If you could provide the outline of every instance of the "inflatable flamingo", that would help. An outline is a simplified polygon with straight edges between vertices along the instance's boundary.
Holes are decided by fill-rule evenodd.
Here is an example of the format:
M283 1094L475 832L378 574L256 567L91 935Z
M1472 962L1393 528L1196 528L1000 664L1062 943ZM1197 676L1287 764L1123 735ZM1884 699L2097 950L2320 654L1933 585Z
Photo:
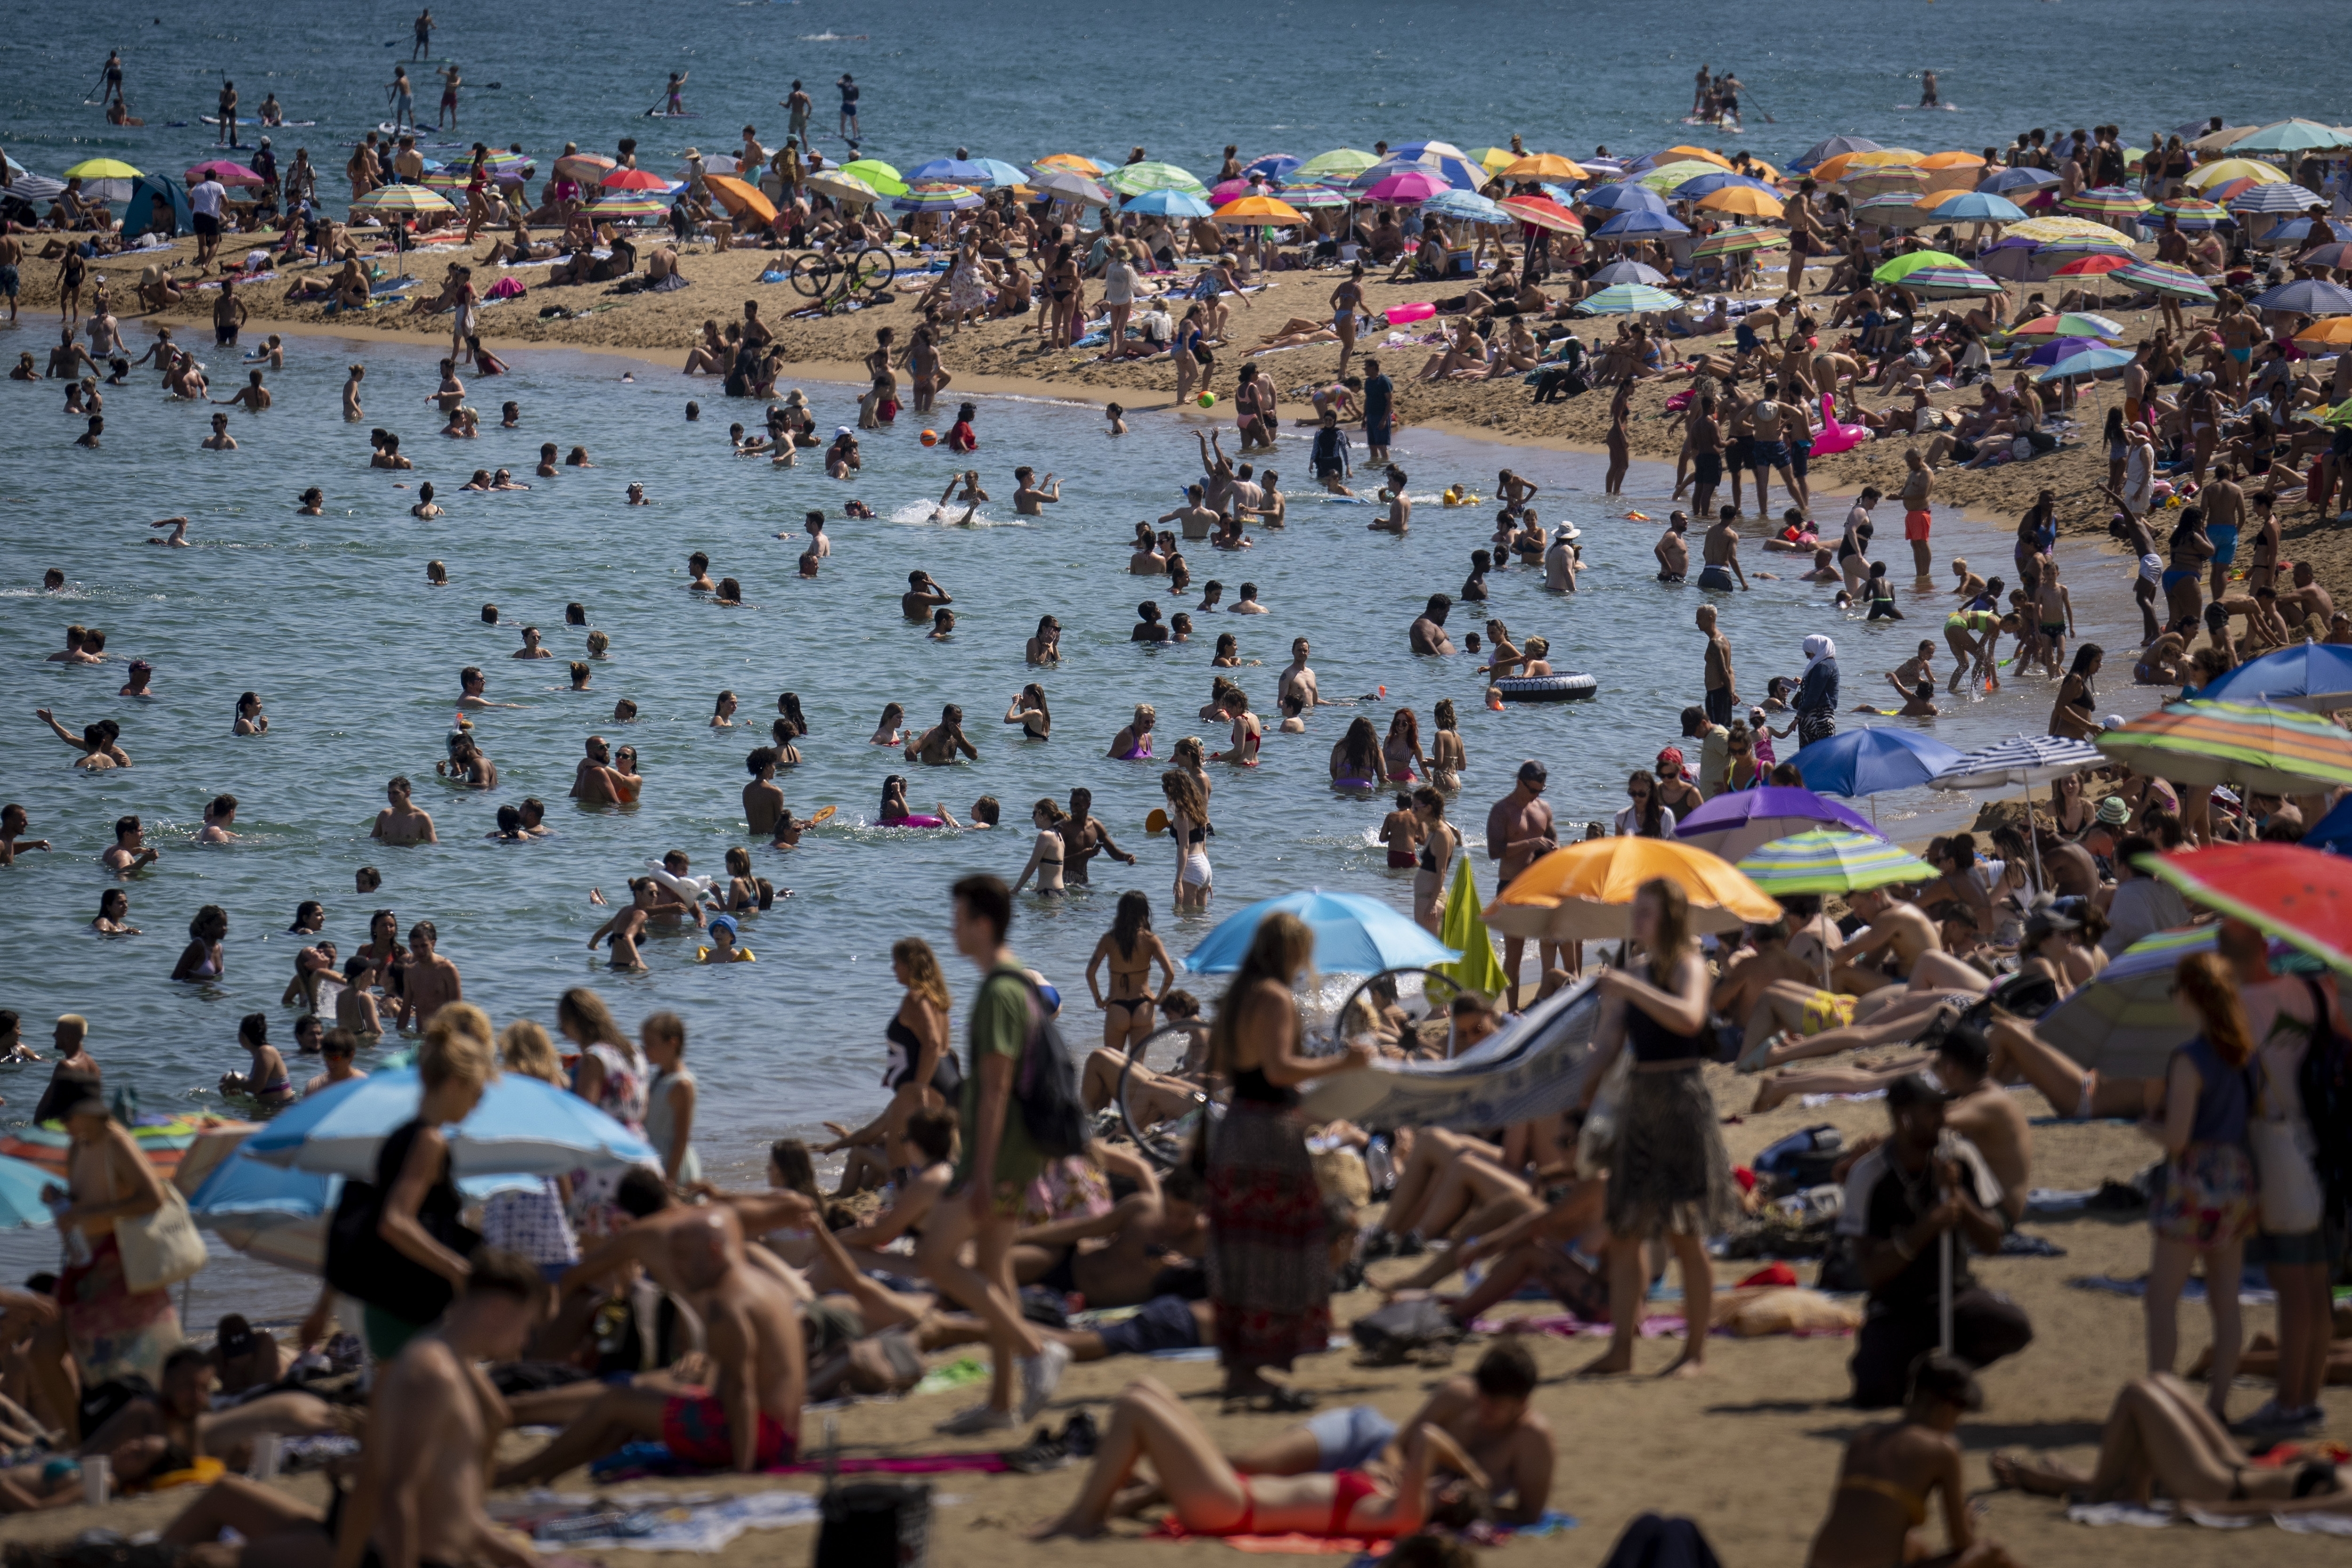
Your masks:
M1873 434L1866 426L1841 423L1834 417L1832 395L1825 393L1822 398L1822 432L1814 438L1812 456L1822 457L1843 453L1873 438Z

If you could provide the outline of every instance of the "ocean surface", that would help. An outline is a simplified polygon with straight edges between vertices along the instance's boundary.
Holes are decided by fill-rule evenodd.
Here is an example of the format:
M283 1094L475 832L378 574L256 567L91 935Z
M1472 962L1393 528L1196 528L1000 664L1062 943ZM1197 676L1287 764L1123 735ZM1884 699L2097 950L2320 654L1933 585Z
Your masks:
M1486 712L1474 659L1413 660L1404 629L1429 592L1457 590L1492 514L1420 506L1407 539L1367 535L1368 509L1323 502L1304 486L1304 443L1285 443L1292 524L1238 560L1190 550L1194 581L1256 582L1270 616L1199 615L1201 641L1148 651L1126 640L1138 599L1188 605L1125 572L1131 525L1177 506L1206 416L1153 416L1115 442L1089 405L985 398L976 461L995 498L971 530L929 521L956 458L916 443L917 419L867 440L865 475L850 485L727 455L728 405L711 384L608 355L527 353L507 381L475 384L483 437L456 446L435 435L429 351L296 337L268 414L234 417L240 451L199 451L207 410L165 400L148 371L107 394L105 448L77 450L56 383L0 389L0 710L13 738L1 789L57 847L0 874L0 995L45 1052L50 1017L84 1012L110 1084L131 1083L148 1110L226 1110L215 1080L245 1066L236 1019L261 1010L289 1045L293 907L317 897L345 954L378 906L435 922L473 1001L548 1023L563 987L596 984L626 1025L660 1007L683 1014L704 1092L697 1139L720 1180L756 1182L764 1142L877 1106L892 941L912 933L948 952L946 884L966 870L1020 871L1029 802L1083 783L1138 868L1097 862L1094 892L1021 903L1014 945L1064 990L1073 1039L1097 1037L1082 968L1122 889L1144 888L1179 954L1242 902L1309 885L1410 899L1373 837L1388 802L1335 796L1324 763L1349 716L1456 701L1471 763L1455 815L1472 843L1520 758L1544 759L1560 821L1607 820L1700 687L1696 590L1660 588L1649 555L1671 474L1637 464L1622 502L1603 501L1600 458L1405 432L1396 452L1420 498L1511 466L1544 488L1537 510L1585 529L1586 591L1562 601L1517 569L1491 578L1491 612L1601 683L1594 703ZM1421 138L1636 151L1679 140L1696 61L1736 67L1750 89L1746 144L1776 162L1832 131L1970 147L2036 124L2118 120L2133 137L2198 116L2352 118L2328 49L2333 6L2265 5L2259 37L2211 8L1986 0L1773 18L1770 53L1723 48L1757 32L1753 7L1683 9L1672 38L1634 6L1455 10L1198 5L1181 15L1032 7L1021 18L919 3L865 18L829 5L698 2L663 8L583 6L448 8L433 55L461 63L467 132L543 152L637 134L660 157L727 146L747 117L775 142L792 76L808 80L829 134L835 76L865 83L866 151L907 164L954 146L1004 158L1132 146L1209 173L1227 139L1252 153ZM197 5L145 25L71 9L0 40L0 146L44 173L100 152L174 171L207 151L206 112L221 71L321 126L279 135L339 170L344 142L384 115L378 84L409 54L408 11L259 14ZM740 827L741 763L790 689L814 727L782 784L795 812L841 808L793 852L754 849L756 869L793 895L745 926L757 964L701 968L686 936L656 936L645 974L613 975L584 943L630 876L670 848L714 874ZM1143 834L1160 769L1103 756L1134 702L1159 706L1161 756L1201 722L1218 630L1263 664L1236 673L1265 711L1292 636L1309 636L1325 694L1373 700L1317 714L1308 737L1268 736L1263 767L1217 777L1216 899L1206 921L1171 913L1171 850ZM1880 676L1940 628L1940 595L1903 623L1864 627L1792 579L1717 599L1748 698L1801 667L1804 634L1840 639L1848 703L1891 695ZM464 664L485 668L498 709L477 719L503 784L488 796L434 779ZM866 740L889 700L922 723L959 702L982 761L913 771ZM916 809L996 795L1011 828L961 837L874 828L881 779L912 771ZM164 858L128 882L136 939L91 935L110 822L136 812ZM635 810L581 809L563 797L588 733L638 746L647 786ZM2044 726L2047 681L1969 696L1936 732L1963 748ZM1066 627L1045 744L995 722L1027 679L1022 643L1045 612ZM2137 629L2118 563L2069 552L2084 635L2127 647ZM197 1321L226 1303L299 1312L308 1282L231 1258L196 1282ZM391 774L414 778L443 845L387 850L365 837ZM115 718L134 768L86 777L29 711L39 706L73 726ZM167 979L201 904L230 911L226 977L201 987ZM959 626L946 643L900 621L895 597L918 566L955 595ZM112 133L78 94L119 44L143 129ZM1888 830L1910 838L1964 822L1969 803L1922 792L1876 802ZM1937 551L2007 567L2007 521L1941 514ZM685 556L698 548L745 585L745 608L718 609L685 593ZM495 806L537 794L557 835L527 847L488 841ZM1066 499L1043 520L1011 517L1011 468L1057 471ZM613 642L586 694L563 689L583 635L562 621L574 599ZM823 507L837 552L814 583L793 575L800 517ZM109 632L105 667L45 664L70 621ZM645 121L667 69L686 69L701 123ZM1924 64L1964 109L1932 121L1898 112ZM195 846L205 802L225 791L241 802L234 846ZM370 471L364 430L379 423L402 434L415 473ZM1 1123L30 1110L47 1068L0 1069ZM587 446L598 467L531 480L540 442ZM366 422L342 425L334 394L351 360L368 363ZM34 1231L0 1241L0 1270L46 1265L54 1239ZM270 734L232 739L233 703L248 688L266 699ZM506 465L529 493L458 494L472 469ZM853 419L848 388L809 384L823 426ZM221 395L243 379L236 353L197 342ZM194 550L152 548L150 521L187 514ZM115 696L131 658L156 665L152 700ZM42 348L55 327L29 313L0 349ZM524 622L542 627L554 660L511 660ZM2111 658L2102 708L2144 708ZM418 523L406 511L429 479L449 515ZM721 689L737 693L743 728L709 727ZM2101 53L2131 64L2092 84L2081 66ZM327 516L293 515L309 484L326 489ZM1307 377L1303 360L1266 361L1286 389ZM361 864L383 869L380 894L353 894ZM641 705L634 726L608 722L617 697ZM633 479L658 504L621 504ZM494 428L510 397L523 427Z

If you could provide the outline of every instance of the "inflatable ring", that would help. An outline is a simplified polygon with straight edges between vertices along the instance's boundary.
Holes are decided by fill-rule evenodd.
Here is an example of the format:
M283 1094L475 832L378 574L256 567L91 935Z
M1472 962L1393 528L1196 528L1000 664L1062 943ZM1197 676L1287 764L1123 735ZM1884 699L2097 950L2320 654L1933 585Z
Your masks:
M1580 671L1538 678L1507 678L1494 683L1494 688L1507 701L1528 702L1562 702L1592 699L1597 693L1597 682L1594 677Z
M648 878L669 891L689 909L698 905L705 897L712 895L714 886L711 879L705 877L680 878L670 872L658 861L648 861Z

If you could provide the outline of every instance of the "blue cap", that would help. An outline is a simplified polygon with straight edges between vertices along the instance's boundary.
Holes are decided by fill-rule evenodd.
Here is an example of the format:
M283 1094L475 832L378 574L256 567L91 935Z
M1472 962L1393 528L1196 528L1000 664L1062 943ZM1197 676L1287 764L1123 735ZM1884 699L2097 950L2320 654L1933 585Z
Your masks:
M719 914L710 918L708 923L709 930L714 933L723 928L731 939L740 936L739 923L732 915Z

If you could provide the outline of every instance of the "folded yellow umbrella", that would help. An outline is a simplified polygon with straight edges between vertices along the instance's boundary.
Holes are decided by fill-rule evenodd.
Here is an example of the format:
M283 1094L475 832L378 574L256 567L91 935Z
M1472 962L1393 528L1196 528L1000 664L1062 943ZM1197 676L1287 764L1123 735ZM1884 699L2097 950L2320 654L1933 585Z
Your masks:
M1547 854L1517 877L1485 911L1488 926L1507 935L1562 940L1610 939L1629 936L1632 901L1642 884L1660 877L1676 883L1689 900L1694 931L1726 931L1780 918L1781 907L1732 864L1707 851L1680 841L1622 837L1581 842Z

